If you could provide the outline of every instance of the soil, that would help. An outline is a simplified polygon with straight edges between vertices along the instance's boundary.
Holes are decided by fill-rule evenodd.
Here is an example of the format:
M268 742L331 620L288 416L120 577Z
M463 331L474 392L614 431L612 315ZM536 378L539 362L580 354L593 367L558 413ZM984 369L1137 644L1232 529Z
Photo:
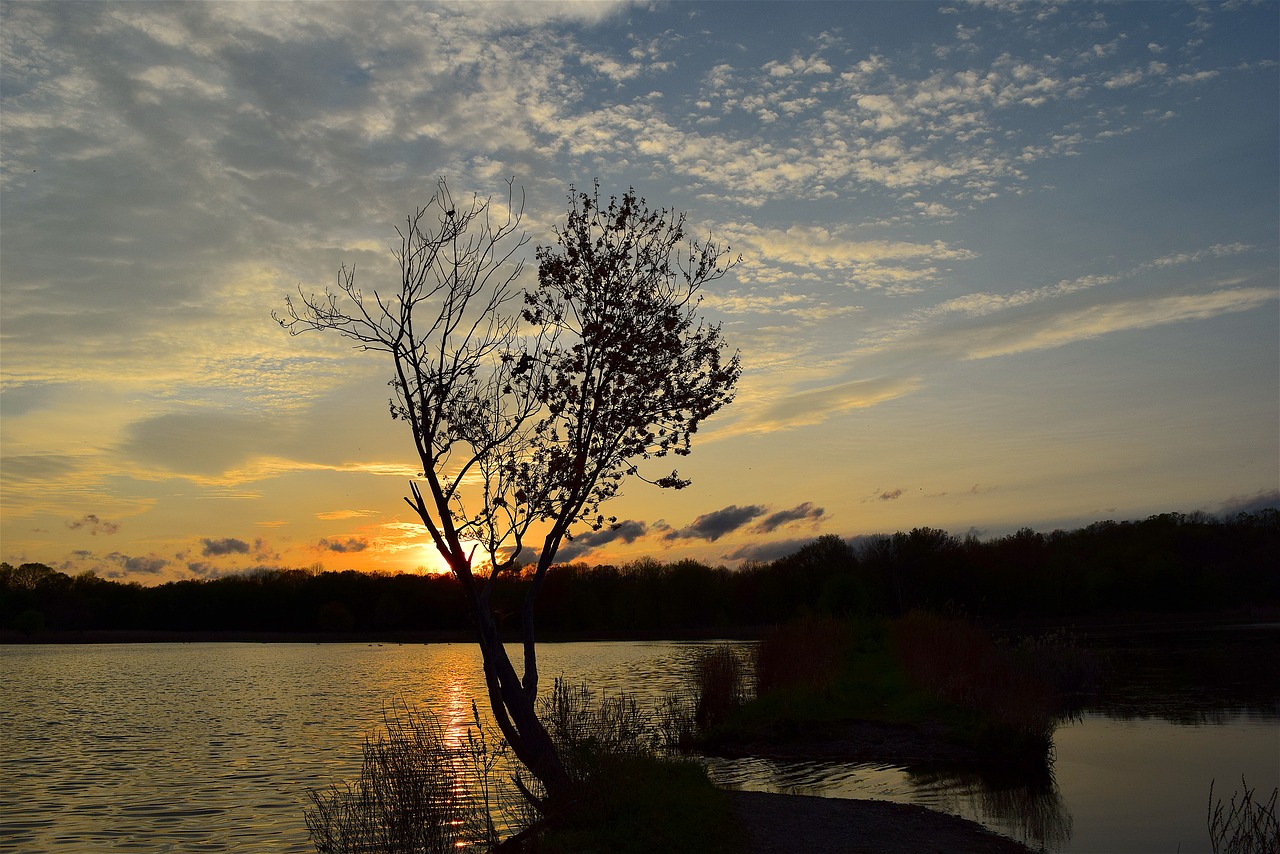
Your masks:
M748 844L744 854L901 854L1028 854L1032 849L963 818L934 811L921 806L871 800L836 799L796 795L733 791L729 795Z
M880 854L908 854L990 852L1026 854L1033 849L961 817L941 813L922 806L874 800L827 798L797 795L731 791L734 809L749 843L743 854L827 854L871 851ZM709 752L730 757L754 756L789 761L830 761L916 765L977 762L982 758L975 749L946 741L941 726L904 726L862 721L849 721L794 733L772 734L765 739L718 744Z

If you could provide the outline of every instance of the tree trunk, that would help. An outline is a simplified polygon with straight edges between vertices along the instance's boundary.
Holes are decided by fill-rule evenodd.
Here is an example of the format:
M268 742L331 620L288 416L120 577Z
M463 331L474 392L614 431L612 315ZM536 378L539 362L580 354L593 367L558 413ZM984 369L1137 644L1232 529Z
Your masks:
M536 713L536 692L528 692L521 682L501 640L491 611L480 596L468 595L476 621L478 644L481 650L491 709L499 726L519 761L543 784L549 804L537 804L545 812L548 805L554 806L567 800L571 781L548 733Z

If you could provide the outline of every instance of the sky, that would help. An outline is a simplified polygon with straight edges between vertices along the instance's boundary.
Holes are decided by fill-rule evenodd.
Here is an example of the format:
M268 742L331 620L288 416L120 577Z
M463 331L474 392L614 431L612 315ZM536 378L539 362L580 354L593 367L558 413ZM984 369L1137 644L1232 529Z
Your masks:
M387 415L389 363L332 335L288 336L270 317L290 292L331 288L340 265L357 265L359 284L395 288L394 227L446 177L455 194L504 195L509 178L524 191L529 282L535 246L550 244L571 187L634 188L653 205L686 212L693 232L725 242L742 263L705 289L703 307L744 363L736 400L706 423L680 470L694 485L677 493L634 481L606 508L619 526L575 538L560 556L593 563L692 558L729 566L777 557L824 533L848 537L927 526L986 539L1029 527L1045 531L1173 511L1223 514L1280 503L1280 3L1027 3L990 1L943 3L0 3L0 558L149 584L271 567L417 571L441 566L404 496L416 467L410 435Z

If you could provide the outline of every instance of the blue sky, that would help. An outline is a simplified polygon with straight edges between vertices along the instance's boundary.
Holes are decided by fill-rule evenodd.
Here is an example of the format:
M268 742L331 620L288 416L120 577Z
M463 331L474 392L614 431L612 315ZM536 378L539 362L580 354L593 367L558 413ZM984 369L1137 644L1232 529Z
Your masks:
M706 426L683 471L695 485L675 495L636 483L608 509L627 523L617 531L575 541L570 554L594 561L694 556L717 564L772 557L824 532L850 536L926 525L984 537L1170 511L1223 512L1280 501L1280 215L1280 7L1275 3L426 3L0 3L0 390L1 557L148 583L263 566L395 569L434 566L425 536L402 501L413 466L411 442L385 414L386 365L335 340L287 337L269 318L289 291L329 286L340 264L355 264L370 287L393 278L392 228L446 176L455 192L501 194L509 177L525 190L529 248L549 241L571 185L636 190L742 253L742 265L707 289L704 306L744 358L739 398Z

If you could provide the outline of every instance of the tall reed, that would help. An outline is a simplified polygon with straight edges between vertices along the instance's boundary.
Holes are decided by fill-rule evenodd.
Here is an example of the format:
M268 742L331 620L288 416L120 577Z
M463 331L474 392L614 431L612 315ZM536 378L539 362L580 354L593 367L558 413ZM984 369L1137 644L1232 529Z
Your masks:
M837 677L849 644L849 630L847 625L831 618L810 618L798 622L776 627L765 633L758 647L756 657L756 696L763 696L777 690L792 687L819 689L827 688Z
M1274 854L1280 851L1280 822L1277 815L1277 799L1280 789L1274 789L1266 802L1254 800L1254 790L1249 787L1242 776L1243 793L1233 793L1228 807L1220 799L1215 802L1213 794L1214 782L1210 785L1207 823L1213 854Z
M366 737L363 749L364 760L358 782L307 793L313 806L303 816L312 842L319 854L360 854L364 852L393 852L442 854L457 851L468 808L456 761L455 751L446 746L443 730L435 716L426 712L413 712L403 704L384 711L385 731Z
M989 734L993 746L1009 752L1042 755L1050 749L1059 706L1054 688L1027 668L1017 666L1011 654L978 625L964 620L946 618L914 610L896 621L890 629L893 648L909 678L917 685L960 707L976 711L996 725L997 730Z
M651 713L641 708L633 698L624 694L598 697L584 685L574 687L557 677L552 693L540 701L540 715L571 775L581 781L589 780L594 767L604 757L652 755L657 752L660 740Z
M728 645L717 645L701 652L694 663L694 720L698 729L705 732L722 723L738 708L749 699L748 684L748 666L737 650Z

